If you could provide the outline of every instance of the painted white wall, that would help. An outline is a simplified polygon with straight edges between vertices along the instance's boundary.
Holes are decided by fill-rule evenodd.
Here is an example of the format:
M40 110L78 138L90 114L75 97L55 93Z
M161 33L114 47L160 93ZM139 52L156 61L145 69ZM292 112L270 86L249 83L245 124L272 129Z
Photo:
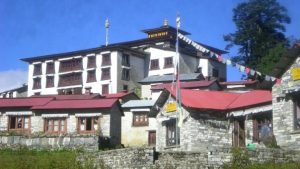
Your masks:
M150 70L151 63L149 61L149 71L148 76L156 75L173 74L174 72L174 68L164 68L164 59L168 57L173 57L173 64L174 62L174 57L176 56L176 52L172 51L165 50L154 48L150 48L146 50L148 51L146 52L150 52L150 60L159 59L159 69L157 70Z
M148 118L148 121L149 125L147 126L134 126L132 125L133 121L133 111L137 111L136 107L131 109L127 109L124 113L125 116L122 117L122 137L121 141L123 145L127 147L146 146L148 145L148 135L149 131L156 131L157 127L157 125L156 118L150 117L152 118ZM137 108L140 110L144 109L144 111L148 111L149 113L149 108Z

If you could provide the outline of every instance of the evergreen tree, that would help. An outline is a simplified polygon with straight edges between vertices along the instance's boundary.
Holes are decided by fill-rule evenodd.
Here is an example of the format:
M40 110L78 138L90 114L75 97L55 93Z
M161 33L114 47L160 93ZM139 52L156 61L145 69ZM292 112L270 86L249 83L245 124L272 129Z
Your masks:
M285 30L284 23L290 23L290 18L287 14L286 8L282 6L275 0L249 0L248 2L244 2L239 4L233 11L233 20L235 23L237 30L236 32L224 36L224 40L229 42L229 48L235 45L239 46L238 56L231 58L236 62L261 71L263 73L268 73L276 62L277 63L281 55L285 50L288 44L288 40L283 33Z

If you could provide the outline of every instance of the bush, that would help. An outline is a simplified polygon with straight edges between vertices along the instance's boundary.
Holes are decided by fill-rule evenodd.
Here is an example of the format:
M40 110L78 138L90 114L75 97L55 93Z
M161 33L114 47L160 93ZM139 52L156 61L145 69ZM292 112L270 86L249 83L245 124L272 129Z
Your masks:
M264 162L266 163L251 162L249 156L247 152L247 150L243 150L239 148L233 148L232 151L232 159L230 163L223 166L224 169L300 169L300 162L293 162L277 163L274 161Z
M0 169L91 169L95 168L92 160L90 159L85 160L82 162L77 161L77 158L80 152L68 150L30 150L26 148L22 147L16 150L8 149L4 149L0 150Z

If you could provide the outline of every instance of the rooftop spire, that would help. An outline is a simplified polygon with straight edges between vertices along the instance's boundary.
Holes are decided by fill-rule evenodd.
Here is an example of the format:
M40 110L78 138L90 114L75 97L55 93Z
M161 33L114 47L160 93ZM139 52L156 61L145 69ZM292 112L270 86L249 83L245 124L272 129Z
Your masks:
M108 32L110 25L108 18L105 20L106 36L106 46L108 46Z
M163 24L163 26L168 26L168 21L165 17Z

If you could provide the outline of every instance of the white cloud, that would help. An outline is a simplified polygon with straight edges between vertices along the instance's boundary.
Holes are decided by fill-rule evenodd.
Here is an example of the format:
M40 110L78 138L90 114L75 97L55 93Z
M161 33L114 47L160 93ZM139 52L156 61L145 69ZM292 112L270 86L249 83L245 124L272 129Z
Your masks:
M12 89L19 87L20 87L25 83L27 83L28 72L23 70L9 70L5 71L0 71L0 92Z

